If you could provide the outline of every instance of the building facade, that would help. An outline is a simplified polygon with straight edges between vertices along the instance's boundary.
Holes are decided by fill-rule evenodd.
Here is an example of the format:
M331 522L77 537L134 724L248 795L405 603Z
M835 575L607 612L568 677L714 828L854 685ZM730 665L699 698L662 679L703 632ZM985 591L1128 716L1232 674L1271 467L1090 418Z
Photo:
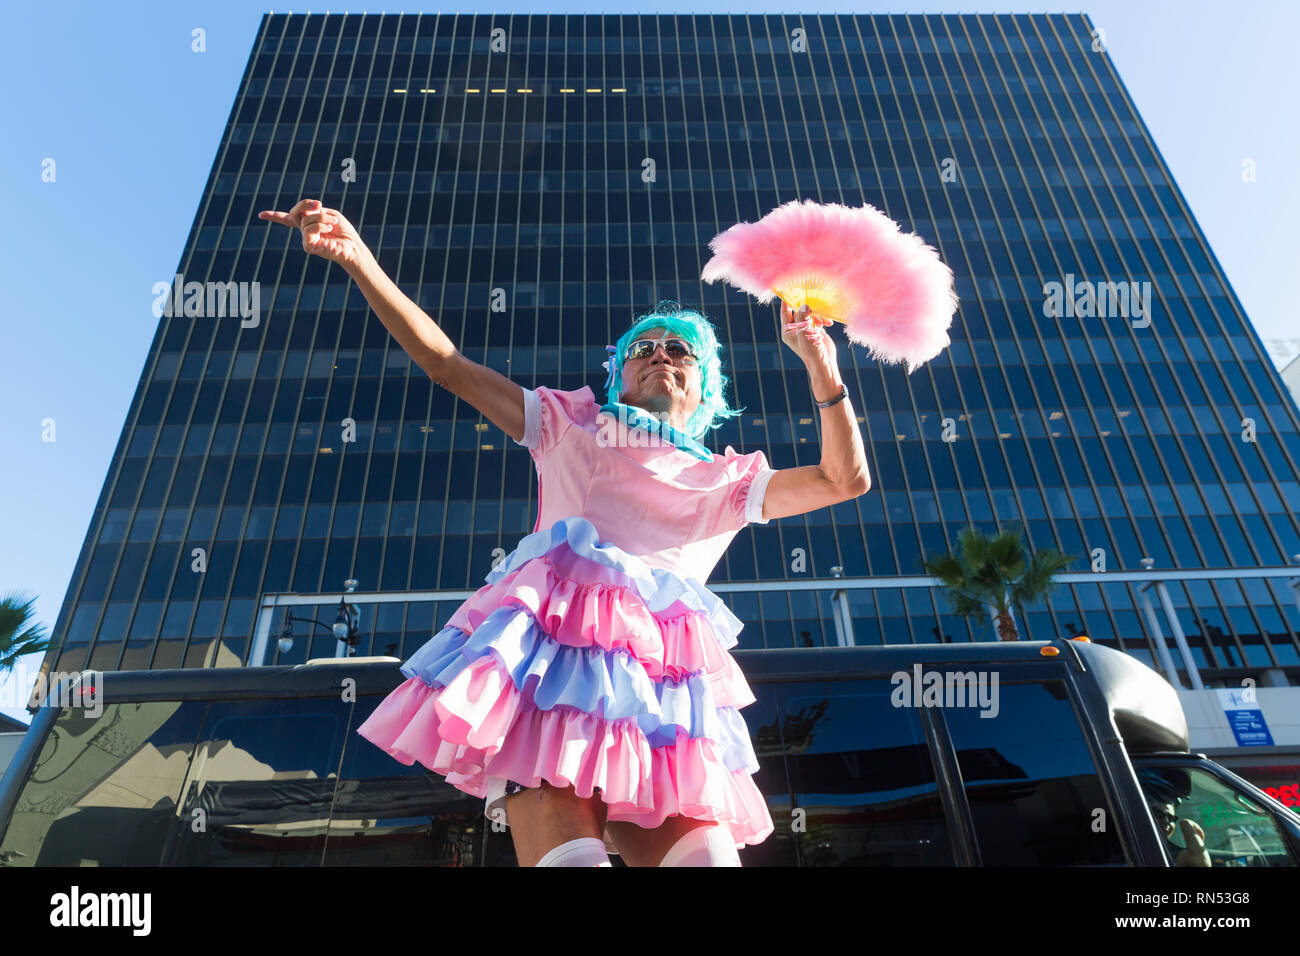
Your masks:
M1292 396L1296 401L1300 401L1300 357L1296 357L1283 367L1280 374L1285 385L1289 390Z
M746 624L740 647L882 642L991 640L997 635L952 614L940 590L918 582L921 558L948 549L962 527L1024 527L1029 545L1079 555L1070 569L1096 577L1063 585L1017 623L1027 638L1087 635L1161 665L1135 583L1106 575L1143 569L1229 569L1223 577L1166 582L1173 611L1206 686L1300 683L1300 613L1286 577L1242 576L1246 571L1283 568L1300 549L1300 416L1086 15L846 16L293 15L265 16L177 271L154 307L160 321L55 629L47 670L107 670L295 662L337 653L329 627L348 578L359 595L420 593L419 598L363 605L356 654L410 655L535 523L537 482L528 452L412 364L340 268L305 253L289 231L256 218L309 196L344 211L392 278L466 353L526 386L602 391L604 346L663 298L700 308L720 329L734 404L747 410L708 439L711 448L764 449L775 469L819 462L818 420L803 367L780 342L775 310L698 279L713 235L794 199L876 206L935 245L955 273L961 302L948 351L912 374L874 363L833 329L874 486L856 501L742 531L710 581ZM262 601L285 592L321 596L318 604L267 611L271 642L251 661ZM290 610L299 618L286 651L275 642Z

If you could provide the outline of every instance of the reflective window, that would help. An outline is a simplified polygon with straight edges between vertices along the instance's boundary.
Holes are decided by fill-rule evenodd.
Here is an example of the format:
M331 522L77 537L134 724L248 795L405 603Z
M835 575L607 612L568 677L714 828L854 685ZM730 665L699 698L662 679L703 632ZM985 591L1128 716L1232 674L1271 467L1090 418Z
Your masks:
M995 684L990 674L985 685L993 702L987 707L944 707L943 712L962 775L984 866L1058 866L1120 864L1125 862L1115 826L1095 827L1098 810L1113 819L1077 716L1062 682Z
M0 849L0 858L6 866L162 866L166 847L182 827L175 812L208 703L171 701L63 708L21 792Z
M355 732L382 699L383 694L359 698L345 746L323 860L326 866L429 866L516 865L510 831L494 833L483 812L483 801L459 790L418 764L404 765ZM487 838L486 858L483 842Z
M181 824L166 859L167 865L233 866L248 865L308 866L321 864L350 705L335 697L286 700L212 701L200 735L178 817Z
M948 829L918 711L891 705L892 684L885 680L779 684L781 726L768 730L751 727L765 751L775 744L785 753L795 820L803 820L805 829L794 833L800 866L952 866L954 862Z

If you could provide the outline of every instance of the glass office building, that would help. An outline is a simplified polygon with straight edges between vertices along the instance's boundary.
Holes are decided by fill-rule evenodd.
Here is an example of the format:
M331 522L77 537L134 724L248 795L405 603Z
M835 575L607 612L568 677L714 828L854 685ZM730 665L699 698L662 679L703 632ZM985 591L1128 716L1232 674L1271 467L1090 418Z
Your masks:
M195 667L248 663L259 606L266 594L322 595L284 653L271 641L268 664L335 654L328 626L347 578L363 593L425 592L426 599L366 606L357 653L406 656L447 620L461 593L479 588L494 559L533 529L538 484L528 452L410 362L341 268L304 253L296 235L255 215L311 196L344 211L401 289L431 314L463 352L526 385L603 392L605 346L662 298L700 307L720 330L740 416L710 438L711 448L764 449L775 469L819 462L818 416L803 367L779 340L775 310L698 278L713 235L794 199L874 205L934 244L955 272L961 301L948 350L913 374L877 364L833 330L875 484L856 501L742 530L710 581L746 624L740 647L836 644L833 591L801 587L843 574L848 605L855 643L989 640L997 636L952 615L938 589L901 586L965 527L1024 526L1030 544L1080 555L1070 571L1141 569L1282 568L1300 548L1297 411L1086 15L892 16L388 15L266 15L177 269L176 285L242 283L259 290L256 320L202 308L162 315L53 636L52 670ZM1275 682L1300 682L1299 613L1283 576L1170 582L1172 602L1207 684L1272 670ZM1154 662L1153 641L1130 581L1065 584L1018 623L1033 639L1085 633ZM1110 285L1089 311L1079 290Z

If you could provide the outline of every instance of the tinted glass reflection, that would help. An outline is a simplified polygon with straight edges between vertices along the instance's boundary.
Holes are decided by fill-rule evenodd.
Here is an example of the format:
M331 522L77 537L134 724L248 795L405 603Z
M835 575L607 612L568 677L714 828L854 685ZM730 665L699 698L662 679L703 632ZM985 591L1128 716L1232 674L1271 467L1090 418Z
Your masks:
M48 737L21 793L0 847L0 866L159 866L164 847L176 824L176 806L190 763L191 751L208 705L204 702L139 702L105 705L96 717L87 708L64 708Z
M1053 866L1121 864L1125 861L1115 825L1095 826L1097 819L1113 819L1113 809L1107 802L1075 711L1061 681L996 685L997 708L955 707L943 709L965 787L984 866Z
M326 698L212 702L194 755L175 841L168 854L167 865L242 865L303 866L320 865L349 715L353 704L332 697Z
M945 866L954 864L947 823L939 800L934 772L917 710L894 707L890 701L891 684L883 679L845 682L783 684L780 688L781 714L779 744L786 757L796 821L802 818L805 829L794 834L799 866Z

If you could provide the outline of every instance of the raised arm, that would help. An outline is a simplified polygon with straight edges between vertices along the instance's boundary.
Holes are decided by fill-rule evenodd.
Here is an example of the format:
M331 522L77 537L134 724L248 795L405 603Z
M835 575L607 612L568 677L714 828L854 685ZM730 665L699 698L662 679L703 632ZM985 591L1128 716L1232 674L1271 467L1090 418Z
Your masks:
M788 517L830 506L865 493L871 485L863 444L850 399L846 398L831 407L820 410L822 457L821 464L776 470L768 483L763 504L763 519ZM822 326L828 323L813 316L803 326L782 302L782 339L803 360L809 373L813 396L820 401L828 401L840 392L842 381L837 368L834 343Z
M469 359L459 352L430 316L403 293L382 270L372 256L366 255L358 266L348 270L376 314L415 362L438 384L460 397L517 441L524 436L525 422L523 388L494 369Z
M317 199L303 199L290 212L260 211L259 218L302 229L304 250L340 264L353 279L376 314L412 360L437 383L463 399L517 441L523 438L525 425L522 387L498 372L461 354L432 318L398 288L382 270L356 230L340 212L323 206Z

